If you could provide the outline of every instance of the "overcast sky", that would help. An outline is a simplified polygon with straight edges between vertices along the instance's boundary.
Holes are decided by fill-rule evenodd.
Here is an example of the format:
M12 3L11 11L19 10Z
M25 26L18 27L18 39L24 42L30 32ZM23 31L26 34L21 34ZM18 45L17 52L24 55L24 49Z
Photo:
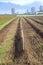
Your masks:
M29 4L35 1L40 1L43 5L43 0L0 0L0 2L9 2L21 5L24 5Z

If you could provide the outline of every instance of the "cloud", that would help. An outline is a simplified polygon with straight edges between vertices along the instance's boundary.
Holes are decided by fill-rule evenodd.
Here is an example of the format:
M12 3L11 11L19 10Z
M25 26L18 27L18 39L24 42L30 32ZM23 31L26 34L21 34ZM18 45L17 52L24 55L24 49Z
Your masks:
M35 1L33 0L13 0L10 2L15 3L21 5L29 4Z
M40 1L43 5L43 0L8 0L11 1L13 3L21 5L24 5L29 4L35 1Z
M43 0L37 0L40 1L42 4L43 6Z
M43 0L0 0L0 2L9 2L21 5L24 5L29 4L35 1L40 1L43 5Z

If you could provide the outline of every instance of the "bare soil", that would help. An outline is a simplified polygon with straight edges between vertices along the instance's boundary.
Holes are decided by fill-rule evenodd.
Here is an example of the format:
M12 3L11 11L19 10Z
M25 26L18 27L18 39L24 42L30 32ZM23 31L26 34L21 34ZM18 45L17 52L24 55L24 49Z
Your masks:
M6 52L5 56L1 59L0 60L1 62L2 60L2 64L0 62L0 65L5 65L5 64L8 65L43 65L43 47L42 49L43 42L43 38L40 37L40 35L38 35L34 29L33 29L29 23L27 23L27 21L23 18L17 18L17 19L13 21L4 28L2 28L4 29L0 31L0 46L3 47L7 44L8 46L9 44L9 47L7 51ZM20 53L20 51L22 45L21 36L20 32L21 34L20 24L20 20L22 23L22 25L24 37L24 51L23 49ZM3 58L5 62L3 64ZM21 19L22 19L22 20L21 21ZM19 54L19 55L18 56L18 54ZM10 60L10 61L9 62L9 60Z
M35 31L31 26L32 25L28 24L26 20L23 20L23 25L24 37L25 48L27 51L29 62L30 60L30 65L43 65L43 55L40 55L40 52L42 54L43 53L43 49L42 49L40 44L42 43L43 45L43 40Z

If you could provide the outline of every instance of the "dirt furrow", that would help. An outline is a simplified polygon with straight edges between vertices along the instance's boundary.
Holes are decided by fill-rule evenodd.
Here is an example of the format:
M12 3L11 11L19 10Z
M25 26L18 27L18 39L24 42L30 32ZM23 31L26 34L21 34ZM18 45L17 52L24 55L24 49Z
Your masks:
M43 38L43 29L38 26L39 25L34 24L34 22L32 20L24 18L27 22L27 23L31 25L31 26L36 32L38 34Z
M36 34L39 33L39 32L37 32L41 30L37 29L36 27L31 24L30 23L28 20L21 17L18 17L17 19L13 21L2 30L0 32L0 65L43 65L43 46L42 48L43 43L43 39L42 38L43 38L42 34L43 36L43 32L40 32L40 34L40 35ZM41 37L39 36L41 35ZM2 50L3 50L3 51L2 52Z
M6 65L4 64L11 65L12 64L13 65L13 60L12 62L13 56L13 50L14 52L13 47L14 41L16 32L18 25L19 18L17 18L17 19L13 21L9 24L1 31L0 32L0 65ZM15 46L14 45L14 47L15 47Z
M23 40L24 38L23 37L22 25L21 24L22 23L22 19L21 18L19 19L19 23L18 24L17 30L15 36L14 44L13 47L14 49L13 49L13 53L14 53L14 63L15 65L28 65L28 56L26 50L24 50L24 41ZM15 46L15 49L14 46ZM15 51L14 51L15 50Z
M27 23L27 21L23 19L23 23L22 21L23 25L23 29L24 37L25 42L24 40L25 47L25 51L26 50L28 55L28 59L30 63L30 65L43 65L43 60L42 56L43 58L42 52L43 54L43 47L42 49L41 44L43 44L43 40L42 39L31 26L31 25ZM41 53L41 54L40 55L40 53Z
M33 18L29 18L39 24L43 25L43 21L42 23L40 20Z

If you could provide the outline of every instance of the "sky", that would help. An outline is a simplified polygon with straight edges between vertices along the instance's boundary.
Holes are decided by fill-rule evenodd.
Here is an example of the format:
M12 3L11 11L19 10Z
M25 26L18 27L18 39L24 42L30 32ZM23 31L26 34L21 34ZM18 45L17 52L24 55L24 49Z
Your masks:
M9 2L21 5L31 4L32 2L37 1L41 2L43 5L43 0L0 0L0 2Z
M34 3L36 1L37 3L37 1L41 3L42 3L43 6L43 0L0 0L0 2L7 2L8 4L8 2L20 5L23 5L21 6L25 5ZM21 9L17 9L17 12L22 13L23 13L27 10ZM4 11L2 10L4 9L0 10L0 13L7 13L5 12L9 13L11 11ZM39 4L39 3L38 2L38 4ZM36 7L37 7L37 6L36 5ZM0 7L0 9L1 9L1 8Z

